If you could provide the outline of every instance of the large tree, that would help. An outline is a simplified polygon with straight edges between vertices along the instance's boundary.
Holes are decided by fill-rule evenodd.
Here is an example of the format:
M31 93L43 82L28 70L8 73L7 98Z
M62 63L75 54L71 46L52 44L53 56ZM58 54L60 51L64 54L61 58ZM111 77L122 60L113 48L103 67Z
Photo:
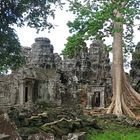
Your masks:
M112 79L113 95L112 102L108 109L107 113L112 113L118 116L124 115L128 115L135 118L135 114L132 111L134 107L140 106L140 95L132 88L128 82L124 72L123 65L123 45L127 46L127 50L130 50L133 45L133 33L134 21L139 19L140 13L140 0L86 0L82 2L76 0L74 1L69 0L70 4L70 11L77 15L73 22L69 22L68 25L70 27L70 31L74 34L68 38L68 42L63 52L68 55L69 55L72 49L76 48L77 43L79 40L98 39L103 40L107 37L113 37L112 50L113 55L112 74Z
M43 30L47 28L50 29L53 25L48 21L48 17L54 17L55 8L57 5L61 5L59 0L0 0L0 73L3 72L8 69L14 69L21 65L23 61L20 54L21 50L21 46L17 36L16 32L13 27L13 25L17 25L19 27L26 25L32 28L36 28L37 32L41 30Z

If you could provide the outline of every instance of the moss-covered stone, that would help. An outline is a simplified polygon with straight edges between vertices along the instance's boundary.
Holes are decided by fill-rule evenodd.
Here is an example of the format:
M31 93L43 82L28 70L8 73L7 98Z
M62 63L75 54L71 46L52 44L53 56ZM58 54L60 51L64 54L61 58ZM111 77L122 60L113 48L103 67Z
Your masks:
M20 134L23 139L27 140L27 139L30 134L34 134L39 132L39 129L35 127L20 127L22 128L18 128L20 129L18 130Z

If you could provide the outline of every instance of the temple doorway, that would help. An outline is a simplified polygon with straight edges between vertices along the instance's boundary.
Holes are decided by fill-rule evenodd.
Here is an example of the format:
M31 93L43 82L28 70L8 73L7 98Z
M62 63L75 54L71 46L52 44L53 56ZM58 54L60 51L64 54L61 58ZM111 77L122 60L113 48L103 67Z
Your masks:
M99 92L94 92L93 96L92 97L92 107L100 107L100 92L98 91Z
M87 104L86 109L93 109L95 107L104 107L105 106L104 95L104 88L106 87L102 87L98 86L100 87L93 87L90 93L89 91L87 94Z

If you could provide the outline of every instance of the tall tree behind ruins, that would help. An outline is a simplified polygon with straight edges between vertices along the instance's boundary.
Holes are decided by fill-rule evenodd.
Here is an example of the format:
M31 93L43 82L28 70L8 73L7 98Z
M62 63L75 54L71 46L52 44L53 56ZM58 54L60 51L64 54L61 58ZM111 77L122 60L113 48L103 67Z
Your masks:
M77 1L73 1L69 0L70 4L70 8L69 10L76 14L76 18L73 22L69 22L68 24L70 31L73 35L68 38L68 42L63 52L66 55L70 55L73 50L77 50L77 44L85 41L83 40L95 39L99 40L103 40L107 37L113 37L112 50L113 55L112 74L113 95L112 102L109 107L107 113L111 113L118 116L127 115L131 117L135 117L135 114L131 111L136 107L140 106L140 96L131 86L128 82L123 68L123 44L127 45L127 51L131 50L132 45L133 47L133 33L134 21L140 19L140 0L116 0L118 1L112 0L86 0L83 2ZM81 47L81 45L78 46Z

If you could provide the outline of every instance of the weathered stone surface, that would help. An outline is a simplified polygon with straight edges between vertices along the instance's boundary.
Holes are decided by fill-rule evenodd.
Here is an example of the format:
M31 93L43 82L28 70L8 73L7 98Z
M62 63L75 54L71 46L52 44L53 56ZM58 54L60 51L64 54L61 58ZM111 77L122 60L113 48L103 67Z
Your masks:
M135 90L140 93L140 66L139 68L140 62L140 43L138 43L135 50L134 54L132 56L131 67L130 74L131 82Z
M27 65L31 60L31 47L22 47L22 55L24 58Z
M47 38L37 38L36 37L35 42L32 46L31 57L31 61L29 63L30 65L34 65L38 67L49 68L53 68L54 66L53 67L54 62L53 47L50 43L50 40Z
M94 107L105 107L110 100L112 95L111 92L111 78L110 71L109 54L105 50L105 45L98 41L94 41L90 46L90 48L85 47L79 54L70 59L65 56L63 60L61 58L57 53L53 53L53 47L50 42L49 38L36 38L34 43L31 48L26 47L22 49L22 55L25 57L26 63L24 66L11 74L6 76L0 77L0 106L13 106L17 104L24 105L30 105L37 102L50 102L50 101L55 103L59 106L68 106L75 105L80 103L81 104L91 110Z
M86 132L80 132L78 133L69 133L68 136L62 136L62 140L86 140Z
M14 125L14 121L13 123L9 118L8 114L6 113L4 113L0 115L0 139L5 140L22 140L22 139L17 131L17 128L15 124Z
M109 101L112 95L111 92L111 78L110 69L109 54L105 51L105 47L100 41L95 41L91 44L89 48L85 47L81 52L77 54L71 59L66 56L62 59L58 54L53 52L53 47L50 42L49 38L36 38L34 43L31 48L26 47L22 49L22 54L25 58L26 64L22 67L8 75L0 77L0 106L3 110L7 111L11 119L14 120L16 125L19 129L18 131L23 139L30 140L45 139L49 136L39 131L38 127L47 133L51 132L60 139L63 135L67 135L67 139L72 140L85 140L85 133L75 133L76 130L88 126L100 129L96 123L97 122L84 120L79 117L83 114L83 108L91 109L95 107L105 107ZM6 123L1 127L0 125L0 132L4 132L11 137L12 128L15 130L14 126L5 120L2 121ZM49 122L55 123L56 120L58 123L47 126ZM3 127L7 124L7 130ZM15 131L12 134L19 135ZM46 107L46 104L50 106L50 108ZM80 118L79 120L76 118Z
M85 48L77 55L73 58L72 59L65 57L63 62L61 74L61 77L65 77L66 78L62 78L61 83L62 81L64 86L61 90L62 94L67 94L70 96L70 92L72 94L69 98L70 99L74 102L75 99L79 101L81 100L76 98L78 98L78 92L79 94L83 93L87 96L84 101L85 106L91 106L86 108L92 109L94 106L103 107L104 107L109 104L109 100L110 100L112 95L111 92L111 78L109 58L109 54L105 49L105 45L98 41L94 41L90 46L90 48ZM88 92L89 93L91 93L91 101L90 101ZM89 104L89 105L86 104L90 103Z
M13 73L2 78L1 77L0 88L1 86L0 95L0 105L11 106L15 105L16 104L24 104L28 102L45 101L47 102L48 101L54 100L55 95L54 87L55 89L55 79L56 73L54 72L55 73L45 71L41 68L21 68L17 73Z
M54 140L54 135L51 133L46 133L48 134L42 133L37 133L39 134L34 134L29 136L28 139L29 140Z
M87 133L83 132L78 132L80 133L69 133L68 136L68 140L86 140L86 136L84 135Z
M9 135L1 134L0 135L0 140L9 140L10 138L10 136Z
M35 134L28 137L28 140L54 140L54 135L50 133L46 134L38 133L40 134Z

